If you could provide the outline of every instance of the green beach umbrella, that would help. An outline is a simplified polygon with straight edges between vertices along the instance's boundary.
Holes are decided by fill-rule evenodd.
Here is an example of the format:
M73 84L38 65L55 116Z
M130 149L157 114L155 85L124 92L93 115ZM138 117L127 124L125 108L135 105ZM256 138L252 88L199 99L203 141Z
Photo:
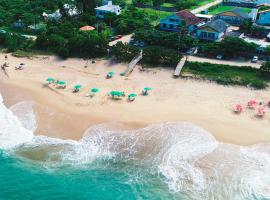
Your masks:
M137 94L133 93L128 95L129 98L133 98L137 96Z
M111 71L111 72L108 73L109 76L114 76L115 73Z
M123 96L123 92L117 91L112 91L111 90L110 95L114 97L114 96L118 96L119 97Z
M145 87L144 89L145 91L149 91L153 89L149 87Z
M97 88L93 88L92 87L91 92L95 93L99 92L99 89Z
M82 87L82 85L76 85L75 84L74 89L81 89Z
M46 79L46 81L51 83L55 81L55 79L50 77Z
M64 81L58 81L57 84L60 85L66 85L66 82Z

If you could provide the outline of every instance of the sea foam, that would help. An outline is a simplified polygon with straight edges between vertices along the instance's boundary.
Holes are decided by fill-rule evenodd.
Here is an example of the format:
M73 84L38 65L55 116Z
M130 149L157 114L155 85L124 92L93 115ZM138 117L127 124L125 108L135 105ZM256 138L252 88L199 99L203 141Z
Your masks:
M136 130L116 130L105 124L96 125L88 129L80 141L56 139L44 136L34 136L33 133L37 126L33 110L30 102L23 102L12 106L10 110L5 107L0 96L0 148L5 149L13 149L17 156L19 156L37 161L48 168L66 165L77 166L88 165L101 158L109 163L134 163L146 169L149 173L159 177L168 185L168 189L175 193L180 192L186 194L192 199L244 200L249 199L270 199L270 144L259 144L249 147L245 147L217 142L211 134L201 128L189 123L170 123L154 124L144 128Z

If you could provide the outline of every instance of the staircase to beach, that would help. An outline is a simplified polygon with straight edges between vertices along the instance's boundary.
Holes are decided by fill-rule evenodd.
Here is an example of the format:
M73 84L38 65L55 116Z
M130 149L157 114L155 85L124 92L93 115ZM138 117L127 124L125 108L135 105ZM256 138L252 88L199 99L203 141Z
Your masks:
M183 56L183 57L179 62L175 70L174 75L175 77L179 77L181 73L182 69L184 66L187 60L187 56Z
M127 78L132 72L137 64L143 57L143 51L141 50L139 55L134 58L129 64L127 69L124 73Z

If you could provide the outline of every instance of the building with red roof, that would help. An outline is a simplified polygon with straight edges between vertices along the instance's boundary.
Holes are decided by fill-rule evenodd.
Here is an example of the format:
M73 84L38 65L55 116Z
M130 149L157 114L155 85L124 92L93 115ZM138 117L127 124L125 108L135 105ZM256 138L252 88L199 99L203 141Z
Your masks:
M179 32L181 26L186 26L188 30L188 32L191 32L197 29L200 24L201 26L204 22L203 20L199 18L188 10L187 9L175 13L172 15L165 18L160 21L160 30L168 31Z

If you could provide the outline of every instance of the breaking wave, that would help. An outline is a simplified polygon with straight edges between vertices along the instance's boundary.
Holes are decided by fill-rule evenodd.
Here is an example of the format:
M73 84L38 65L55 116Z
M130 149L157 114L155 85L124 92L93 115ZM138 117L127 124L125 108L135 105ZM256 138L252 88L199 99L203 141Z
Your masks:
M94 126L87 130L80 141L56 139L44 136L34 136L37 125L31 102L22 102L15 105L8 109L4 106L2 98L0 95L0 148L13 153L17 156L32 160L48 168L56 168L63 165L74 166L81 166L90 164L95 161L101 159L108 162L121 163L133 163L146 169L149 174L159 175L164 182L168 185L168 189L175 193L181 192L193 199L213 199L224 200L231 199L235 200L260 199L270 199L270 144L259 144L248 147L244 147L217 142L213 136L206 131L190 123L164 123L151 125L145 128L130 131L120 130L116 130L105 124Z

